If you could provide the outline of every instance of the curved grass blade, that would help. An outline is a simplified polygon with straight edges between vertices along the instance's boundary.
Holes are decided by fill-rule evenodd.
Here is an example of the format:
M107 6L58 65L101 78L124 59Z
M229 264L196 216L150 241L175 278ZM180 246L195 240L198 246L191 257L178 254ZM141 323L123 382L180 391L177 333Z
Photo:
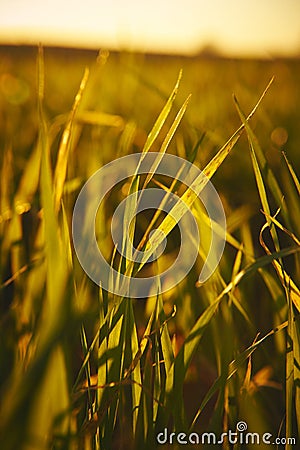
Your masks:
M228 155L240 137L245 127L245 125L255 112L267 91L272 81L271 80L251 112L243 124L236 131L207 165L202 172L186 190L180 199L175 205L156 230L154 230L151 241L146 244L145 251L145 256L142 260L138 270L140 270L146 262L148 258L148 252L151 250L155 252L164 239L172 230L181 219L186 212L186 207L190 208L209 180L214 174Z
M229 364L227 371L220 375L211 387L205 396L192 422L190 429L193 428L200 415L207 404L214 394L220 389L225 386L226 383L236 372L245 362L258 347L268 338L278 332L284 329L288 326L288 322L286 321L268 333L263 337L257 341L256 341Z
M284 196L273 172L268 164L257 138L251 128L242 110L236 97L234 95L234 102L240 118L246 130L251 152L251 157L261 199L264 209L264 211L269 213L268 208L269 210L268 202L263 185L263 175L265 178L266 182L269 187L272 194L278 205L281 205L284 218L289 228L291 228L288 212L285 203L281 201ZM276 242L276 238L274 234L274 238Z
M204 311L195 324L190 332L176 357L173 365L172 365L168 379L167 391L171 396L171 400L181 388L188 368L191 362L193 356L203 336L206 329L217 310L221 301L225 295L230 293L232 289L236 287L244 278L250 275L255 271L264 266L271 263L274 259L300 252L300 248L296 247L291 247L272 254L264 256L258 259L239 272L234 278L219 295L215 301Z

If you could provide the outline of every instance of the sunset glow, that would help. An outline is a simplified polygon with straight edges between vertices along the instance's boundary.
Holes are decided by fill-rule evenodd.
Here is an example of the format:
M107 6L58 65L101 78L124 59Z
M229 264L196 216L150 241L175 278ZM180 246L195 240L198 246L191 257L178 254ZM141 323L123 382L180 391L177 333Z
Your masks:
M225 1L214 0L209 2L200 0L170 1L163 2L156 0L149 2L113 0L109 2L93 0L77 1L64 1L54 0L50 2L13 0L0 5L0 43L35 44L40 41L45 44L98 48L102 46L119 49L128 49L146 51L178 53L194 53L211 44L223 52L233 54L268 56L274 54L290 55L300 52L300 2L296 0L263 0L244 1L232 0Z

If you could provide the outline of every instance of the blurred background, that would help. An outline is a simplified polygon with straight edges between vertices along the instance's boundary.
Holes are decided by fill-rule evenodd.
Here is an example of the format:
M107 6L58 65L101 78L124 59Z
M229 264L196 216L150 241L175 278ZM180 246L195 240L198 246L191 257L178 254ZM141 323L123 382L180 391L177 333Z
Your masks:
M104 390L112 406L109 419L105 396L94 405L96 394L90 387L102 370L96 340L102 321L98 311L109 298L99 299L98 287L83 273L74 254L65 280L65 268L47 256L47 240L43 233L45 203L40 188L47 180L40 175L42 125L37 106L39 88L44 87L43 105L52 173L59 167L58 155L67 143L68 155L63 191L64 214L58 215L57 235L66 237L65 219L71 231L72 210L80 188L97 169L118 156L141 151L182 70L182 79L170 113L151 149L158 151L184 101L192 95L182 120L167 150L196 163L202 170L241 124L232 96L235 92L245 114L249 113L273 76L273 82L251 122L264 156L260 161L271 213L282 210L277 218L291 233L279 232L280 248L288 247L299 234L299 183L296 175L287 164L283 151L297 172L300 166L300 88L300 0L223 0L82 1L0 0L0 387L1 403L5 441L0 439L2 449L98 449L95 443L103 431L106 442L101 448L135 448L127 443L134 418L126 397L131 386ZM165 335L172 354L179 355L199 317L237 273L266 253L259 240L259 232L266 221L252 165L247 138L245 133L212 179L224 205L230 237L215 278L199 289L195 286L199 267L195 267L183 283L165 295L150 333L153 339L141 358L142 375L146 381L141 407L147 406L147 420L142 419L141 434L146 438L135 447L147 449L144 442L169 421L156 413L165 400L160 327L167 322ZM288 317L286 292L272 265L268 264L241 282L211 319L179 388L174 386L176 398L184 402L188 425L192 421L208 391L218 376L228 373L228 365L260 336L282 324ZM237 419L245 418L254 431L285 432L285 419L296 435L295 408L300 429L299 377L294 411L286 413L286 379L287 341L282 331L259 346L246 370L246 362L239 363L238 372L227 382L225 376L218 396L213 396L196 424L200 431L235 429ZM132 300L136 346L144 332L154 307L151 299L139 301ZM295 282L299 281L300 258L289 256L284 261L287 272ZM130 349L120 373L111 373L100 385L122 379L136 354ZM116 189L109 201L102 225L108 224L124 190ZM44 78L37 76L38 43L43 45ZM118 366L131 338L125 340L111 356ZM35 347L43 335L46 323L53 332L43 348ZM105 230L100 230L107 255L112 255L113 248ZM49 286L58 311L48 317ZM85 68L89 67L89 78L83 91L76 98ZM127 394L119 412L117 404L119 392ZM274 251L273 241L265 230L267 244ZM62 253L69 255L73 243L68 242ZM55 269L46 274L48 259ZM74 105L82 93L79 107Z
M70 1L53 0L50 2L13 0L9 2L2 1L0 5L0 42L14 44L34 44L41 42L46 45L94 48L107 47L111 49L136 50L143 52L182 54L194 55L204 50L214 51L231 56L254 56L263 57L300 55L300 4L298 0L254 0L250 2L245 0L213 0L209 2L202 0L166 0L162 2L158 0L147 1L131 0L127 1L119 0L104 1L90 0L82 1L78 0Z

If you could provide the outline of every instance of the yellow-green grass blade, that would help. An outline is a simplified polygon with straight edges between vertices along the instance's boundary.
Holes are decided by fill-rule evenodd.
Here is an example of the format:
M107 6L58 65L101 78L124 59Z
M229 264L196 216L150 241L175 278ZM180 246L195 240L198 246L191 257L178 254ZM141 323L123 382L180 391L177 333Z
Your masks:
M148 153L159 134L168 117L175 99L177 94L180 82L182 75L182 71L180 71L177 81L174 88L169 97L150 132L147 137L147 139L143 147L142 152L144 156ZM132 184L139 170L140 164L138 164L136 168L135 174L132 179L131 184ZM131 191L131 185L129 189ZM141 159L140 163L143 161Z
M170 96L165 105L148 136L142 151L145 155L148 152L156 139L170 112L174 101L177 94L182 74L182 72L180 72L175 86ZM188 100L187 100L176 117L164 141L161 149L162 155L166 150L172 137L174 134L182 118L187 106ZM127 217L129 212L131 212L135 202L134 212L136 210L137 202L137 195L133 195L130 201L126 203L124 217L124 225L123 232L126 234L128 223ZM126 245L126 276L130 276L132 273L134 265L133 261L129 261L133 255L127 254L129 247L131 246L126 244L128 237L123 235L122 246ZM136 168L135 173L131 181L129 189L129 195L137 191L138 189L139 183L136 179L139 168L139 164ZM130 237L133 241L136 220L135 217L130 226ZM145 188L147 183L151 180L152 174L149 175L144 184L143 188ZM159 165L160 160L157 158L154 164Z
M40 180L41 202L43 213L44 243L44 252L46 260L46 291L42 313L45 320L40 323L34 337L35 351L26 370L21 365L17 366L2 406L5 413L2 426L10 433L3 438L1 445L8 450L17 448L20 443L20 436L25 440L29 437L27 433L34 432L33 439L38 441L41 446L45 445L47 437L53 433L53 425L59 414L65 414L69 407L69 397L67 383L67 376L64 355L61 347L57 345L66 324L66 320L70 313L68 301L63 302L70 293L67 286L68 270L65 265L61 247L58 224L55 218L54 213L52 182L50 167L47 127L43 111L43 90L44 82L42 49L40 47L38 62L39 75L38 82L39 140L42 155ZM56 430L63 435L67 432L68 421L63 420ZM47 403L44 397L48 398Z
M145 189L147 185L151 180L154 174L155 174L155 170L158 166L160 162L163 155L166 151L170 141L176 130L183 116L188 104L189 96L178 113L164 141L160 150L160 155L158 155L154 162L150 172L145 181L142 189ZM151 229L151 228L159 216L161 211L161 209L167 200L167 196L162 200L159 210L158 208L137 248L138 252L142 248ZM132 274L134 263L134 255L128 255L133 257L133 262L126 262L126 275L128 276ZM134 177L130 186L130 191L132 191L134 187L134 182L136 177ZM140 270L144 264L143 259L137 270ZM175 179L172 185L173 187L176 181ZM128 229L124 226L124 232ZM148 259L145 255L144 260L145 261ZM134 225L135 221L132 221L132 226ZM134 210L136 210L137 204L135 199L136 206ZM125 219L126 214L124 214ZM129 209L131 211L133 210Z
M177 93L182 73L180 71L175 87L172 92L156 122L155 122L154 126L149 135L142 151L143 153L147 153L150 149L153 143L157 137L169 114L173 103ZM190 95L181 107L172 124L164 140L160 150L161 156L159 155L156 159L154 163L152 168L155 173L155 168L159 166L160 161L167 149L171 140L179 125L186 110L190 97ZM127 276L132 274L134 263L126 261L126 271L125 273ZM144 183L143 188L144 189L150 181L154 174L150 172L146 179ZM132 179L129 191L131 193L134 187L132 183L135 183L136 175ZM131 236L133 237L134 233L134 229L135 221L132 225ZM144 264L143 261L139 268L139 271ZM124 233L127 229L124 225ZM139 166L136 169L136 173L138 172ZM136 198L131 200L136 202ZM124 222L125 220L126 214L124 214ZM125 243L127 239L124 241ZM147 260L148 258L144 259Z
M132 371L137 367L137 363L142 359L146 361L143 364L143 392L140 398L140 403L138 412L137 423L138 440L153 439L153 426L157 419L159 411L165 396L165 376L174 358L167 323L163 309L162 296L157 296L155 300L155 306L152 311L138 350L128 370L125 374L125 378L129 377ZM148 364L151 357L152 364ZM165 365L165 370L161 369Z
M226 295L245 278L252 274L254 271L258 270L271 263L275 260L282 258L286 256L292 255L300 252L299 247L293 246L281 250L277 252L274 252L256 259L253 263L251 263L241 270L227 286L222 292L220 296Z
M123 378L125 358L126 347L126 325L127 310L128 306L126 301L121 300L112 305L105 317L100 307L100 319L103 324L100 329L98 356L98 390L97 399L98 415L101 419L101 430L99 430L101 441L105 446L111 446L111 442L119 407L120 384ZM107 301L112 301L109 295Z
M152 229L159 217L163 209L169 198L167 194L162 200L159 206L156 210L151 220L148 225L146 230L141 240L138 245L137 250L141 250L143 248ZM153 177L153 182L161 188L163 189L169 194L174 191L174 189L177 183L177 178L181 173L183 169L183 166L177 173L169 189L168 187L167 187L158 181L154 178ZM140 268L137 269L140 270Z
M122 252L123 256L125 253L126 269L127 269L130 263L133 269L132 260L132 251L135 233L136 221L136 214L138 202L138 194L140 178L139 175L132 180L125 207L123 224L123 228L122 245L123 245ZM132 220L129 219L133 216ZM131 276L131 273L128 274Z
M162 326L161 335L161 343L163 358L167 376L171 367L174 362L174 354L171 340L167 324L167 319L163 322ZM175 308L171 317L174 317L176 313L176 309ZM163 311L163 304L161 303L161 307L161 311Z
M294 320L295 318L293 308L293 303L290 296L289 281L285 276L284 282L285 286L285 290L288 307L288 322L287 331L286 354L286 374L285 393L286 419L285 417L286 431L286 438L290 438L293 434L293 425L292 427L293 419L293 405L294 381L294 350L295 346L299 346L299 342L295 342L295 335ZM287 450L291 450L292 446L291 444L287 443L286 448Z
M155 141L161 130L170 112L175 99L177 95L178 90L182 75L182 69L179 73L175 86L166 103L158 117L151 131L148 136L144 146L142 150L143 153L147 153L150 149Z
M286 350L286 437L292 436L293 399L294 391L295 389L295 399L299 399L299 388L298 383L300 371L299 366L300 343L299 336L299 324L295 322L296 317L292 305L294 304L297 308L299 313L300 301L300 291L291 278L289 277L276 260L274 260L273 264L276 270L279 279L284 288L288 307L288 324ZM296 402L295 405L296 412L298 423L300 413L298 404ZM267 253L271 253L264 242L263 246ZM262 243L262 238L260 240Z
M188 367L196 349L207 327L218 309L220 302L225 295L230 293L241 281L259 269L269 264L274 260L300 251L300 249L296 247L291 247L256 259L255 261L241 270L219 295L205 310L199 318L189 333L174 362L170 370L173 372L173 376L169 378L171 381L167 387L168 392L174 390L175 394L182 384Z
M292 279L286 272L282 266L281 260L279 258L279 263L275 258L273 262L274 263L272 263L275 269L279 279L283 287L285 286L285 279L288 278L289 280L289 285L291 290L290 293L291 298L298 311L300 311L300 293L299 289L295 283ZM260 232L260 242L263 248L267 254L271 254L271 253L263 238L263 233L264 229L268 227L268 226L267 222L262 228ZM299 245L298 248L300 248Z
M269 220L287 235L300 247L300 241L298 237L294 233L290 231L281 224L276 218L277 212L274 217L269 215L265 214ZM292 299L298 310L300 306L300 291L295 282L290 277L290 286L291 290L290 295ZM280 267L277 261L274 261L274 266L278 276L282 284L284 285L283 277L287 275L285 271ZM299 262L299 256L297 259L297 253L295 256L296 261L295 268L295 273L298 273L300 269L298 262ZM262 237L261 235L261 240L264 249L268 252L267 247L263 241Z
M242 124L240 128L235 132L219 151L215 157L207 164L203 171L186 190L179 201L175 205L156 230L154 230L151 241L146 244L145 251L145 256L142 260L138 270L140 270L147 260L148 253L150 249L155 252L164 239L172 230L186 212L186 207L191 208L194 202L207 183L207 180L210 179L217 170L228 155L238 140L246 124ZM265 94L270 84L267 87L260 98L247 118L246 122L249 120L257 109Z
M145 331L141 340L139 344L139 348L129 368L125 373L125 378L129 376L132 371L136 366L138 361L142 358L147 348L149 341L150 336L154 333L160 333L161 337L161 341L162 351L164 356L163 361L168 371L170 367L174 360L174 355L171 341L170 336L168 331L167 322L169 318L165 319L160 325L154 321L158 310L160 315L164 317L163 305L162 304L162 299L156 300L156 305L151 314L146 327ZM175 316L175 310L171 317L171 318Z
M156 305L154 309L153 309L147 324L146 328L140 341L138 350L137 351L131 364L124 374L125 378L129 377L130 373L133 371L137 364L143 356L146 350L149 343L149 339L155 329L155 319L157 312L157 310Z
M239 115L242 122L245 127L250 147L252 160L257 183L261 195L261 199L265 212L270 212L264 208L268 208L268 202L262 186L262 180L264 179L278 205L281 205L283 216L289 228L290 228L290 222L289 215L285 203L282 202L283 194L281 189L273 172L268 164L257 138L255 135L243 113L236 97L234 95L234 101ZM275 234L272 240L276 239Z
M41 147L37 145L32 151L21 178L15 198L15 205L17 210L26 211L26 209L30 208L35 194L38 188L39 184L40 169L41 159Z
M73 393L75 393L77 389L79 384L82 382L82 378L90 359L91 355L94 350L96 345L99 340L99 336L101 331L101 328L99 327L94 337L92 342L89 347L86 346L85 358L84 359L81 366L75 381L73 385ZM100 384L98 385L104 385L105 381ZM104 340L100 341L103 342L103 341Z
M21 271L27 261L24 260L23 250L21 245L23 234L21 219L20 214L28 210L28 205L23 205L18 208L13 206L14 201L13 198L14 175L13 170L13 157L12 148L8 147L4 152L1 171L0 192L0 243L1 247L0 264L0 281L4 280L3 289L10 278ZM15 285L17 286L20 281L18 277L15 277Z
M296 174L291 164L288 160L284 152L283 151L283 155L286 165L285 169L283 172L283 181L285 188L287 205L289 210L290 218L293 228L299 235L300 233L300 184ZM300 257L295 258L295 273L300 273ZM291 234L285 229L283 231L290 235L293 238Z
M57 346L52 349L47 362L45 374L40 383L36 386L35 399L30 417L30 423L28 428L28 432L31 441L35 442L40 447L47 445L47 441L52 434L56 433L62 436L67 436L69 427L68 411L70 402L69 399L67 374L65 362L65 357L61 346Z
M289 162L285 153L283 151L283 155L289 171L293 180L298 193L300 196L300 183L291 163Z
M265 268L259 268L258 271L263 280L275 303L278 310L281 311L285 305L283 292L278 281L278 278L269 271L265 270ZM243 248L243 253L245 260L248 265L255 262L254 251L253 245L249 227L249 225L246 221L242 229L243 243L245 244ZM230 221L229 219L226 224L229 225L227 228L226 241L231 245L238 250L241 248L241 244L234 237L228 233L228 229L230 226ZM284 348L285 344L284 340L282 335L276 335L276 340L282 352ZM275 324L277 324L280 316L276 318ZM270 216L270 220L273 221L273 217ZM277 261L274 260L276 265Z
M250 148L252 162L259 193L264 213L265 213L272 238L276 250L279 251L279 241L275 226L273 225L271 220L269 219L271 215L269 203L263 178L257 159L256 154L260 155L266 169L268 167L266 162L261 155L263 155L257 140L250 126L246 121L236 98L235 99L235 103L240 117L246 129ZM279 277L283 281L284 273L285 273L281 260L278 261L274 260L273 264ZM299 311L300 311L300 299L298 287L293 288L293 301ZM269 186L275 190L271 192L278 192L279 187L274 187L273 174L269 180ZM284 215L285 220L287 220L289 225L289 220L287 212ZM261 239L261 242L265 250L269 253L269 251ZM280 199L280 200L284 212L283 204ZM268 168L268 173L271 171ZM277 181L275 181L277 186Z
M85 329L83 324L80 330L81 344L83 355L87 361L85 365L85 372L87 385L88 403L88 414L93 417L93 406L91 390L91 368L89 359L90 355Z
M198 249L199 254L203 262L207 260L207 254L209 250L211 241L210 236L212 228L217 233L219 232L221 237L223 235L223 231L219 225L214 221L209 219L205 213L199 207L198 201L193 206L193 213L198 223L198 227L200 231L201 239L201 244ZM234 268L238 273L237 265L242 263L241 262L242 255L244 251L243 246L228 233L227 232L226 237L227 241L232 242L233 246L237 248L238 251L236 263L236 267ZM235 292L231 292L230 296L235 306L248 323L250 323L250 320L243 306L233 293ZM215 270L214 274L219 283L221 287L225 288L226 284L219 270ZM187 232L192 242L194 241L194 237L187 229ZM233 271L232 279L237 274ZM195 285L199 287L197 282ZM206 241L208 236L208 243ZM205 246L207 248L202 248Z
M191 362L193 356L206 330L218 308L220 300L218 299L207 307L189 333L178 353L169 371L167 379L166 392L167 396L166 401L167 410L171 411L173 408L174 418L176 428L183 426L185 422L185 420L182 414L182 390L183 384L187 370Z
M182 72L180 71L176 84L173 90L161 112L148 136L144 146L142 152L146 154L148 152L155 141L165 122L171 110L174 101L177 94L182 74ZM129 189L129 194L134 192L138 190L139 183L135 180L139 169L139 164L136 168L135 174L132 178ZM126 270L125 274L130 276L132 272L134 264L133 262L129 262L127 258L126 261ZM137 201L136 196L133 196L130 202L130 205L126 204L127 211L132 211L133 203ZM133 243L133 238L135 227L135 218L131 225L130 236ZM126 253L130 245L130 243L128 247L126 244L128 237L127 235L125 240L123 235L123 246L126 245ZM124 218L124 222L127 226L128 224L126 220L127 214L125 210ZM124 225L124 232L125 234L127 229ZM127 257L131 256L128 253Z
M125 382L125 376L123 376L124 366L123 362L124 358L124 331L126 327L125 320L126 306L125 301L120 301L116 304L109 306L108 303L113 301L100 286L99 295L99 328L91 346L90 352L98 341L97 385L96 408L98 415L98 429L97 434L100 447L105 446L110 446L115 423L119 408L119 400L118 399L121 394L120 388Z
M234 263L231 280L233 283L233 287L234 285L234 281L236 276L239 272L240 271L243 257L244 248L242 243L240 247L238 250ZM252 326L252 324L248 315L242 304L238 298L234 294L234 286L233 288L233 292L230 293L229 296L234 305L240 313L244 318L248 324ZM223 287L225 284L225 282L223 282Z
M55 217L54 200L52 186L52 179L50 165L50 148L49 148L47 127L43 110L43 97L42 86L44 82L43 65L43 57L40 53L39 60L40 69L39 72L39 118L40 128L39 143L42 155L41 162L41 174L40 179L41 201L43 212L43 219L45 246L46 265L47 269L46 280L46 286L47 298L43 313L47 316L47 325L41 331L41 346L46 345L58 323L65 319L68 305L63 303L67 286L68 268L65 263L65 260L62 249L62 243L58 223ZM48 414L48 422L51 418L51 423L55 418L55 414L67 409L69 401L68 398L67 377L64 356L59 346L50 359L54 368L56 362L58 368L52 372L50 368L46 373L45 383L51 383L55 392L51 398L51 402L53 409L52 417ZM44 424L40 421L40 433L44 436L48 434L47 428L50 426L50 422ZM40 402L40 411L48 408L47 404ZM65 425L64 432L66 432Z
M260 339L255 341L254 343L241 353L229 364L228 369L221 374L214 383L208 391L203 399L199 408L192 422L190 429L194 427L197 420L205 407L214 394L220 389L225 386L226 382L230 379L252 354L266 339L278 332L286 328L289 322L284 322L274 329L272 330Z
M137 425L139 409L141 400L142 389L141 388L142 383L141 374L141 370L140 361L138 361L135 367L131 373L131 377L130 377L133 382L131 386L132 406L133 434L135 434L137 430ZM134 356L138 353L139 349L139 345L135 320L132 302L129 299L127 321L128 330L126 333L126 342L130 341L128 360L133 360Z
M122 327L120 331L118 346L121 350L119 356L120 364L115 365L120 370L118 374L116 368L114 376L119 378L116 379L121 382L124 380L124 373L132 361L138 348L137 338L134 317L132 307L132 303L130 299L127 299L124 303ZM129 419L128 425L132 426L132 432L127 427L127 432L130 434L135 432L138 413L136 408L139 406L141 393L139 371L139 362L136 368L131 373L131 378L133 382L131 385L131 389L132 415ZM116 406L115 414L122 416L123 408L126 408L126 396L124 391L119 393L120 397L120 404Z
M142 384L141 375L140 359L145 349L143 345L139 345L133 308L131 299L126 299L126 301L123 300L119 305L116 314L121 312L123 319L122 324L122 328L119 329L119 342L115 348L121 348L121 352L116 355L121 361L118 367L119 371L115 370L109 374L110 380L112 375L119 381L131 379L132 417L133 436L136 432L137 422L138 418L142 392L141 388ZM108 335L108 340L109 344L108 348L115 345L118 341L111 342L111 328ZM104 345L104 343L99 345Z
M241 244L240 248L239 248L235 259L233 268L232 273L232 279L233 281L235 277L239 271L241 267L243 252L243 244Z
M252 163L256 181L258 190L262 204L263 210L266 214L270 215L270 211L269 202L266 191L262 175L257 159L256 154L262 152L255 136L246 120L244 115L236 98L234 96L235 105L241 120L246 129L249 144ZM272 236L276 250L280 249L279 248L279 244L277 234L273 227L271 230ZM271 225L271 223L268 224Z
M174 88L162 110L149 134L142 150L142 153L147 154L155 141L167 119L170 112L178 91L179 86L182 75L182 71L180 71L177 81ZM161 152L164 153L165 152L172 137L175 131L178 126L186 108L187 104L184 108L180 108L185 110L178 113L179 117L174 121L172 126L167 135L162 146ZM139 163L136 168L135 174L132 179L129 190L130 193L132 190L132 185L134 182L137 174L139 170ZM132 271L131 264L127 270ZM148 181L146 181L143 187L145 187ZM150 177L153 175L149 173ZM158 161L157 164L158 165L160 161Z
M107 366L107 360L104 365L98 363L102 356L106 353L108 349L108 341L107 337L108 331L108 322L105 318L106 313L105 312L104 299L103 290L101 286L99 288L99 325L97 334L94 339L95 343L98 342L97 355L98 360L97 367L97 386L103 386L106 384L108 367ZM98 388L96 394L96 408L99 412L104 392L103 389ZM101 328L105 330L102 339L100 337L100 332Z
M299 425L299 404L294 403L294 394L296 401L299 397L299 372L300 374L299 365L300 344L299 335L299 323L296 323L296 317L293 306L293 301L291 294L290 279L284 272L283 280L288 308L288 322L287 331L286 354L286 382L285 386L286 390L286 421L285 419L286 427L285 426L287 442L286 448L291 450L292 446L288 439L289 437L293 436L293 420L294 406L296 412L297 420Z
M72 247L71 242L70 231L68 225L68 221L67 212L62 201L61 206L62 204L62 210L61 227L62 245L64 249L67 266L71 272L69 273L73 273L73 266Z
M83 111L78 111L74 117L74 121L84 124L104 126L110 127L123 128L124 126L124 120L121 116L113 114L109 114L99 111L93 111L85 110ZM74 109L75 104L72 108Z
M12 187L14 186L13 173L13 169L12 165L13 161L12 147L7 147L4 152L1 170L0 191L0 224L7 220L11 218L13 214L11 205L13 196Z
M160 163L163 156L168 148L169 145L171 140L175 133L180 123L187 108L191 95L187 97L187 98L178 112L161 146L159 153L160 153L155 160L145 181L143 187L144 189L148 185L154 175L156 170Z
M43 97L40 92L39 101L39 121L40 125L39 142L42 154L41 163L40 189L41 193L41 202L43 210L43 219L45 246L45 251L47 263L47 285L48 301L50 310L53 314L57 306L57 304L63 291L67 273L64 266L64 258L62 254L61 243L61 238L57 220L54 213L54 195L52 187L52 178L50 162L50 151L48 139L47 127L44 115L42 102ZM54 320L56 318L50 317Z
M300 241L298 237L292 232L291 232L280 223L276 218L277 212L275 216L272 216L267 213L265 213L266 218L267 216L268 221L273 223L281 230L291 238L296 244L300 246ZM279 210L278 211L279 213Z
M294 376L295 398L295 405L297 422L298 432L300 429L300 329L299 320L296 320L295 314L293 313L294 317L292 323L293 328L294 344Z
M133 359L127 370L124 373L124 380L131 378L133 380L131 374L137 370L140 371L141 365L141 359L144 358L143 367L143 377L140 385L141 391L138 393L139 397L139 403L136 407L136 411L133 411L135 415L134 420L134 430L136 442L144 443L146 440L149 433L149 426L151 430L152 419L153 415L149 397L149 393L151 389L151 372L152 368L148 360L147 353L149 353L149 345L152 327L155 316L155 310L153 310L148 322L145 330ZM138 376L140 379L140 372L139 372Z
M244 129L246 125L243 123L229 139L219 151L215 156L207 165L204 170L204 174L210 179L228 155L238 140ZM246 119L246 123L251 119L257 110L268 90L274 79L271 79L261 95L250 113Z
M152 341L153 349L152 347L153 361L153 387L152 410L153 425L159 420L159 414L161 411L160 405L166 400L166 387L168 374L172 364L174 361L174 355L167 323L175 314L175 310L168 319L166 317L163 306L163 298L159 293L156 298L156 302L154 312L154 319L152 327L152 333L153 337ZM160 291L160 286L158 280L158 291ZM159 403L154 399L160 399Z
M83 76L78 92L75 98L73 106L68 120L64 129L61 141L58 152L57 161L55 170L54 179L55 210L58 211L60 207L60 202L62 197L64 185L67 173L68 155L69 154L70 142L72 134L72 128L75 116L81 101L83 93L85 89L89 74L88 68L86 69Z
M161 321L165 319L164 315L161 296L158 294L156 298L155 312L154 331L153 329L154 337L152 341L153 345L152 349L153 357L153 398L161 398L165 386L164 381L163 368L164 360L161 359L162 355L161 348L161 337L160 333ZM159 406L157 402L152 401L153 421L155 423L157 419L158 409L159 411ZM159 272L158 263L157 261L154 265L154 270L156 273ZM158 293L161 289L160 281L158 279L156 287Z
M153 399L152 395L153 373L153 363L152 359L151 350L148 344L144 362L143 365L143 393L141 397L137 427L138 429L137 442L140 447L146 443L152 437L153 411Z

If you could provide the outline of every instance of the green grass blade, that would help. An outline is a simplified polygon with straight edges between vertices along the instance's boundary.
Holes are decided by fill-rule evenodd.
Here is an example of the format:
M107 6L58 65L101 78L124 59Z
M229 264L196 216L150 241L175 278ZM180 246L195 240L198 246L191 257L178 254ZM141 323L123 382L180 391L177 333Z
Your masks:
M300 183L294 170L292 165L291 164L288 160L285 153L283 151L283 155L289 171L291 175L298 193L300 196Z
M39 62L40 69L39 82L39 119L40 127L39 144L41 147L41 172L40 179L41 201L43 212L43 218L46 262L47 272L46 278L47 300L44 310L47 318L47 324L41 332L41 346L46 345L53 331L58 325L61 320L64 320L67 306L63 304L64 295L67 285L68 269L65 264L65 260L63 256L61 238L58 223L55 217L54 210L54 199L52 185L52 178L50 164L50 152L47 128L43 110L43 94L42 87L44 83L43 78L43 57L40 53ZM58 368L51 370L51 364L49 369L46 373L45 383L51 385L53 390L53 394L50 402L53 406L52 416L46 413L49 406L40 399L40 428L39 432L44 436L48 434L47 430L51 426L56 414L60 411L68 409L68 400L67 377L64 357L61 348L57 348L53 354L51 360L54 368L56 363ZM48 422L42 422L42 409L47 416ZM60 321L57 316L61 316Z
M141 370L140 361L138 361L135 367L131 373L131 379L133 382L131 386L132 404L133 418L132 416L133 424L133 434L136 434L138 416L141 399L142 390L141 387L142 383L141 374ZM128 330L126 340L128 339L130 343L130 349L129 354L127 358L132 360L139 350L139 346L135 318L132 303L130 300L128 315Z
M228 368L225 372L220 375L208 391L203 400L192 422L190 429L193 428L200 415L207 404L214 394L220 389L225 386L226 383L237 371L246 361L251 355L265 340L271 336L287 327L288 323L284 321L284 323L272 330L260 339L256 341L249 347L241 353L229 364Z
M41 146L36 146L34 150L33 150L27 163L23 174L19 184L17 192L15 198L16 207L20 207L23 209L26 204L30 207L32 202L39 185L39 181L41 160Z
M232 289L238 285L241 281L241 280L250 275L255 271L272 262L275 258L279 258L300 251L298 247L293 247L293 248L281 250L280 252L274 252L273 254L264 256L258 259L240 271L219 295L215 301L203 312L193 327L180 350L171 369L174 375L170 378L171 382L168 387L169 393L173 388L175 392L182 385L187 369L191 361L195 351L206 329L217 310L220 302L225 295L230 293Z
M155 141L165 122L171 110L172 106L177 94L180 82L182 75L182 69L179 73L175 86L171 94L161 112L148 136L145 144L142 151L143 153L147 153L150 149Z
M56 166L55 170L54 179L55 210L58 211L60 207L60 201L62 197L64 184L66 179L67 171L68 157L72 132L72 128L75 116L81 101L83 93L85 89L88 80L89 74L88 68L86 69L83 76L79 89L77 94L68 120L64 129L61 142L59 148Z
M293 332L294 340L294 377L295 399L295 404L297 424L298 430L300 430L300 382L299 384L300 378L300 330L299 321L295 321L296 318L294 314L294 319L292 325L294 328Z
M132 181L126 202L124 214L123 224L122 249L122 255L126 254L125 255L126 261L126 270L130 263L133 269L132 262L133 251L132 253L135 232L136 222L136 213L138 202L138 194L140 178L141 177L137 176ZM130 272L129 276L132 274ZM129 219L132 217L132 220Z
M89 111L85 110L83 111L77 112L74 118L75 122L83 123L84 124L104 126L110 127L123 128L124 126L124 121L122 117L118 115L108 114L103 112ZM81 82L85 81L86 72ZM82 94L83 88L80 88L80 95ZM74 109L75 103L73 106L73 111ZM77 102L78 104L78 99ZM77 110L77 105L76 108Z
M156 230L154 230L151 241L146 244L145 251L145 256L142 260L138 270L140 270L148 259L148 253L151 249L154 253L167 235L170 233L186 212L186 208L191 208L194 202L207 183L207 180L210 179L217 170L228 155L238 140L246 124L243 124L231 137L219 151L215 157L208 164L203 171L187 189L184 193L179 201L175 205ZM265 94L270 84L269 84L256 104L246 120L245 123L249 120L257 109Z
M62 251L58 224L55 218L49 152L47 126L43 110L43 95L44 79L43 56L42 50L40 47L38 61L38 82L39 142L41 157L41 174L40 178L41 204L43 209L44 245L44 252L46 260L46 291L42 314L46 320L39 323L34 338L35 349L26 370L19 364L12 377L11 384L4 402L5 418L3 425L11 433L1 440L1 444L6 450L19 448L21 435L24 443L29 438L28 434L32 433L31 437L42 446L46 445L47 437L53 433L53 426L60 413L64 416L69 407L69 396L67 382L67 374L64 356L62 348L58 343L66 325L66 320L70 313L67 297L70 293L67 285L68 273ZM63 434L67 433L68 421L67 419L60 422L57 431Z
M262 180L264 175L266 183L269 187L272 194L278 205L281 205L282 213L287 224L290 229L290 224L289 215L285 203L281 201L283 198L283 194L281 189L273 172L268 164L260 145L245 116L242 111L237 99L234 95L234 100L237 110L242 122L245 127L247 134L251 151L251 156L255 154L255 157L258 161L255 162L254 168L255 174L257 178L258 187L261 188L261 183L258 179ZM264 200L263 206L267 208L267 200L262 190L260 191L262 203ZM259 165L261 167L262 175L260 172ZM275 236L272 237L276 240Z
M160 163L162 158L166 151L169 145L171 140L175 133L182 119L188 105L191 96L188 96L187 98L178 112L165 138L160 149L159 154L154 162L146 179L144 183L143 188L147 188L146 187L154 175L155 172Z
M237 142L245 128L245 124L243 123L229 139L219 151L215 156L207 165L203 171L206 176L210 179L225 159L228 155L234 146ZM252 118L266 94L269 88L273 81L273 79L271 79L252 110L245 120L246 123Z
M285 419L286 427L286 437L288 438L293 435L292 425L293 421L293 404L294 382L294 346L295 344L299 346L299 342L296 344L295 337L294 319L293 304L289 292L290 292L288 283L288 279L285 279L285 290L287 299L288 307L288 321L287 332L286 355L286 382L285 386L286 390L286 421ZM287 450L291 450L292 446L293 445L287 444L285 448Z

